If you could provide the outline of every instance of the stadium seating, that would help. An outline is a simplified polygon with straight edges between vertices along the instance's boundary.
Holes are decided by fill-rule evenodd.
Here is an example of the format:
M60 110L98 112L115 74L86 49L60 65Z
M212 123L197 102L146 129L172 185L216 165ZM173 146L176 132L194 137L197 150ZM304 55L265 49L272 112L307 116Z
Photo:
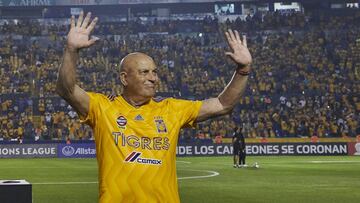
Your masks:
M100 42L87 50L82 51L77 72L79 85L86 90L119 95L121 91L118 78L118 65L122 57L133 51L145 52L153 57L159 66L159 95L179 97L191 99L202 99L215 96L220 93L233 74L234 64L223 55L226 46L222 31L228 28L235 29L247 34L249 47L254 58L252 71L246 93L232 114L199 124L198 132L192 129L184 130L181 135L181 141L188 142L201 141L219 136L230 137L234 125L242 125L245 137L344 137L349 136L354 137L359 134L360 88L360 12L356 11L350 15L321 13L311 14L296 13L286 14L275 12L261 13L241 19L220 22L214 17L208 16L202 20L165 20L118 22L102 22L98 25L94 34L101 38ZM44 21L30 20L8 21L0 25L0 140L16 140L20 138L24 140L92 140L93 136L90 128L79 123L77 116L71 107L55 94L55 83L68 27L64 25L66 19L60 19L58 24Z

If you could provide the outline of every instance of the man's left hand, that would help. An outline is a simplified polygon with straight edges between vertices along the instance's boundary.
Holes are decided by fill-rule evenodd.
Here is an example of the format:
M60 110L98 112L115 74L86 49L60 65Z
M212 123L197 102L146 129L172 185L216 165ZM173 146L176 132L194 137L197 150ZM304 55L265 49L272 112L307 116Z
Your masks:
M246 37L244 34L242 41L239 34L235 29L234 33L230 28L225 34L228 43L232 51L233 52L225 52L225 55L229 56L236 63L240 66L244 67L249 66L252 62L252 57L247 47L247 42Z

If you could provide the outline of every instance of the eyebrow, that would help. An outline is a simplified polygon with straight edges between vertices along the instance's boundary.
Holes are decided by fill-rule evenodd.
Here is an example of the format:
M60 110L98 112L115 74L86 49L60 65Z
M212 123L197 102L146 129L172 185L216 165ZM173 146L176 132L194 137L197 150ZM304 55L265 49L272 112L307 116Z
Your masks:
M152 70L149 68L141 68L137 70L141 72L142 71L146 71L144 70L149 71L157 71L158 69L158 67L156 67Z

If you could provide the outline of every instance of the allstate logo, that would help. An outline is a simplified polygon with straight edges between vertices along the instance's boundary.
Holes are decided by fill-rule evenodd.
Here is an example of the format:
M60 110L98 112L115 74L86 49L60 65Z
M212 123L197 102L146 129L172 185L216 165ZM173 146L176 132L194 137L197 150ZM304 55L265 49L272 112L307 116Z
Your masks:
M66 156L72 156L74 154L75 150L72 146L65 146L62 150L63 155Z

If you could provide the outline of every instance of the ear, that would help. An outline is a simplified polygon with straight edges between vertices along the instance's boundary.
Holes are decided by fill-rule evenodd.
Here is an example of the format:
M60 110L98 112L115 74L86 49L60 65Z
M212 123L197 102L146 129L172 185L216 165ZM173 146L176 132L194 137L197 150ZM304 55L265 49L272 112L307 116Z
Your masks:
M125 72L120 72L120 82L121 82L123 86L127 86L128 84L127 79L126 81L127 75L127 73Z

